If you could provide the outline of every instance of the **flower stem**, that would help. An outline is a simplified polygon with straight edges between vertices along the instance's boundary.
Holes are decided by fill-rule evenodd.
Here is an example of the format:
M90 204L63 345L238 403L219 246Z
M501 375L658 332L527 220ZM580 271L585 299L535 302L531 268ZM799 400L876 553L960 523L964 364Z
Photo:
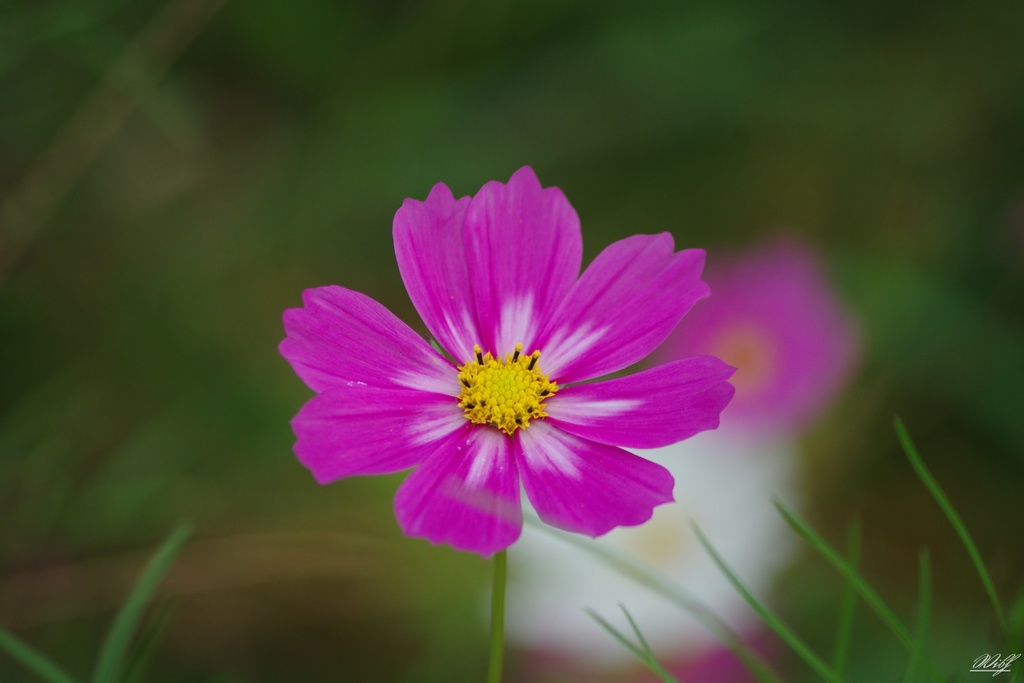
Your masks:
M504 617L507 558L506 551L502 550L495 555L494 562L494 575L492 591L491 616L491 636L490 659L487 679L487 683L500 683L503 663L504 643Z

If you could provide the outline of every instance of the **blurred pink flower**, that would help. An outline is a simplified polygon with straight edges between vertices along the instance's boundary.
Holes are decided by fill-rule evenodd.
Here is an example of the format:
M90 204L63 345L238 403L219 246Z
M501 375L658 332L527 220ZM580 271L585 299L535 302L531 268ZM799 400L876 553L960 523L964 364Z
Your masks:
M292 421L298 458L321 484L354 475L384 474L415 468L396 493L395 512L403 533L487 556L508 546L521 535L520 484L542 520L556 527L596 537L614 528L645 523L658 505L672 501L673 476L663 467L619 448L665 446L718 425L719 414L733 394L730 366L708 356L678 359L627 377L584 384L640 361L662 342L695 302L709 294L701 276L705 252L694 249L675 252L670 234L632 236L611 245L580 276L582 241L577 215L558 188L543 188L528 166L515 173L506 185L491 181L474 196L456 199L444 184L436 184L425 201L406 200L394 219L394 241L399 270L414 305L449 360L375 300L336 285L304 291L304 307L284 312L285 338L279 350L316 394Z
M810 245L791 238L778 238L748 251L720 259L708 269L707 278L715 297L697 307L654 355L662 362L703 352L719 357L737 368L733 381L737 394L723 417L731 427L741 422L743 427L796 432L825 409L851 372L858 348L855 323L829 284L820 254Z

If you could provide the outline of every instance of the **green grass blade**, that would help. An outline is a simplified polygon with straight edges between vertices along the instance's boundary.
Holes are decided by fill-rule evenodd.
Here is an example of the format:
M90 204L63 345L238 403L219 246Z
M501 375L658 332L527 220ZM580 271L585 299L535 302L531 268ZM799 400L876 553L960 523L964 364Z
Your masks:
M93 683L121 683L126 657L131 643L148 602L161 581L190 535L190 530L183 526L176 529L163 544L148 563L116 617L100 652L93 677Z
M524 515L524 521L543 533L550 535L589 554L607 565L623 576L669 600L694 617L737 657L750 674L760 683L786 683L772 671L760 655L750 649L732 629L718 616L690 594L682 587L654 569L623 553L616 551L609 547L588 542L574 534L566 533L544 524L531 515Z
M837 569L857 592L908 649L912 649L914 642L912 635L882 599L840 555L791 511L779 501L775 501L775 505L784 519L798 535L802 537L824 557L830 564Z
M804 662L824 679L835 683L839 681L835 674L810 648L761 602L756 598L742 582L737 575L719 554L696 524L691 524L700 543L708 553L718 568L749 605L756 611L766 625L788 645Z
M641 645L639 646L633 642L591 608L584 611L632 654L636 659L642 663L665 683L682 683L664 670L653 654L634 621L624 606L620 605Z
M637 659L643 660L643 653L641 649L596 612L588 607L585 612L593 619L624 647Z
M780 501L776 500L774 504L784 519L796 533L802 537L852 585L859 595L899 639L909 651L913 652L915 645L914 637L892 610L848 562ZM929 673L933 680L943 681L934 667L929 661Z
M841 601L833 662L833 668L838 679L843 680L846 665L848 660L857 595L857 591L850 580L846 578ZM860 558L861 528L859 522L852 522L849 527L847 537L847 556L850 566L857 568Z
M0 649L6 652L15 660L44 680L50 683L75 683L75 680L54 663L2 627L0 627Z
M947 517L961 539L974 565L994 610L1003 640L1009 642L1009 634L1005 617L993 583L978 550L962 520L947 497L922 460L901 419L897 417L894 421L894 426L904 451L915 471Z
M157 608L150 624L139 637L135 650L129 661L124 679L128 683L144 683L149 662L170 622L173 610L172 604L166 602Z
M928 627L930 619L931 603L931 572L929 555L927 549L922 549L919 556L919 592L917 624L915 634L915 646L905 677L905 683L912 683L916 680L927 650Z
M640 644L646 659L647 666L666 683L682 683L666 671L657 659L634 619L623 604L619 604L620 608L624 614Z

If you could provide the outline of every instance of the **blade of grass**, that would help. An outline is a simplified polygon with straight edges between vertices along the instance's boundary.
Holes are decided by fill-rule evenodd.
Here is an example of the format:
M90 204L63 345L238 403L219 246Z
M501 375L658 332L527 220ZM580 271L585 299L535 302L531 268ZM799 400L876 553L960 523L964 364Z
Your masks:
M636 659L642 663L665 683L683 683L664 670L653 654L632 618L624 606L620 605L627 618L634 632L639 638L641 646L636 645L617 629L592 609L585 609L586 613L593 619L632 654Z
M593 619L624 647L638 659L643 660L643 653L637 645L633 643L623 634L602 617L595 611L586 607L585 612Z
M839 680L835 674L810 648L761 602L752 594L721 556L696 524L691 525L700 543L708 553L718 568L749 605L758 613L764 623L790 647L806 664L827 681L838 683Z
M759 683L785 683L782 679L772 671L760 656L748 647L724 621L680 586L652 568L629 556L614 550L610 547L589 542L577 536L563 532L542 523L532 515L524 515L524 521L541 532L552 536L593 556L623 576L667 599L694 617L739 659L743 665Z
M127 667L127 672L124 679L127 683L142 683L145 679L145 673L150 660L158 645L171 619L173 608L171 602L166 602L156 610L149 626L141 634L137 645Z
M129 646L149 600L188 538L191 532L186 526L180 526L173 532L154 555L143 571L115 619L99 654L93 677L93 683L120 683Z
M848 578L844 583L837 628L836 643L833 659L833 669L840 680L844 679L844 672L848 660L857 595L856 589ZM858 521L854 521L849 525L847 537L847 555L848 561L852 567L856 568L859 563L860 556L861 528Z
M913 652L915 641L909 630L905 627L892 610L848 562L805 523L800 519L780 501L776 500L774 504L784 519L796 533L806 540L818 553L844 576L868 605L891 630L909 651ZM943 681L931 661L928 662L929 674L933 680Z
M842 557L780 501L775 501L775 505L786 522L844 576L865 601L908 649L912 649L914 641L912 635L881 598Z
M44 680L50 683L75 683L75 681L56 664L2 627L0 627L0 649L4 650L15 660Z
M901 419L897 417L894 421L894 426L903 449L915 471L947 517L959 536L969 555L992 604L1003 640L1009 644L1009 633L1006 620L995 588L983 560L966 527L946 495L925 465Z
M915 641L916 645L911 657L905 677L905 683L913 683L916 679L927 648L928 627L930 619L931 599L931 575L929 555L927 549L922 549L919 555L919 591L917 623L915 633Z
M620 608L625 616L640 644L645 655L647 663L650 669L667 683L682 683L666 671L657 659L634 619L624 605L620 604Z

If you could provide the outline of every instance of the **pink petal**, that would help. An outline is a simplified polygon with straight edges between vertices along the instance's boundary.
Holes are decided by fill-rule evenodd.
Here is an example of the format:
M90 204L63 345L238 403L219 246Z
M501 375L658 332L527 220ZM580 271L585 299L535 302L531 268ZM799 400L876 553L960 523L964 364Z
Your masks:
M279 350L302 379L315 391L361 384L385 387L408 387L455 396L460 392L455 368L414 331L382 305L363 294L337 286L308 289L303 293L304 307L286 310L283 317L287 338L280 343Z
M400 273L414 305L431 333L445 349L461 362L473 356L473 345L479 343L481 338L477 328L475 304L472 298L466 256L463 243L463 218L470 200L466 197L456 200L444 184L439 183L433 187L425 202L407 199L395 216L393 228L396 255Z
M534 349L539 324L560 302L578 276L582 257L582 239L577 215L559 188L543 188L531 168L525 166L513 175L506 186L493 181L484 186L471 201L465 217L465 248L469 261L469 273L476 302L483 347L499 356L511 351L521 341L527 354Z
M522 524L517 468L513 456L512 439L494 429L466 425L442 445L406 479L396 494L394 510L405 535L424 538L436 544L446 543L457 549L488 556L509 546L519 537Z
M619 526L635 526L651 518L655 506L673 501L674 479L665 468L614 446L596 443L564 432L548 421L533 421L529 427L518 431L516 458L528 498L543 521L558 528L597 537Z
M454 398L416 390L389 387L357 385L332 388L310 399L291 422L297 438L294 450L301 463L309 468L318 482L324 484L348 476L392 473L413 467L424 461L437 447L466 422Z
M703 250L694 249L673 253L674 243L671 234L663 233L658 235L636 235L612 244L600 253L579 279L540 334L541 365L545 373L560 383L575 382L602 376L623 368L644 358L663 341L696 302L711 293L700 277L705 255Z
M699 356L671 362L630 376L600 382L564 387L545 404L549 419L564 431L599 443L638 448L652 448L666 446L705 430L718 428L720 414L734 394L734 388L726 380L735 372L734 368L711 356Z

